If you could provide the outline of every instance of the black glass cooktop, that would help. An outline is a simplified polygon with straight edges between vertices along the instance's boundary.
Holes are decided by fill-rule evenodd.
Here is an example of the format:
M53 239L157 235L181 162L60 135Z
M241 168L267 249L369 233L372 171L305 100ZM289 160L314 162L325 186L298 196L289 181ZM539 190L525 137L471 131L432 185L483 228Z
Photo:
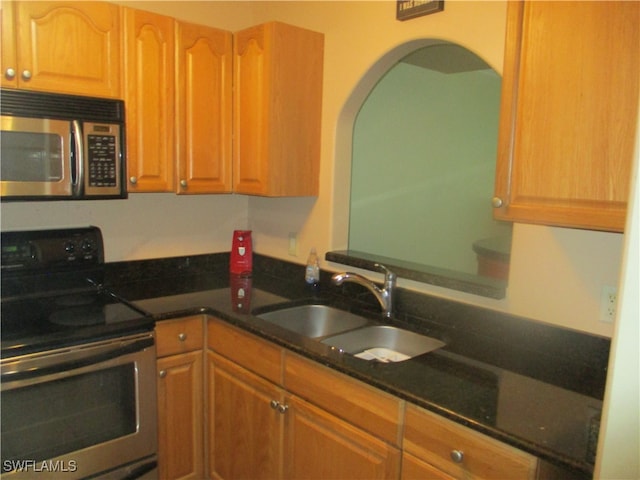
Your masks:
M133 308L106 291L94 291L35 298L3 300L1 306L1 346L3 358L105 339L124 334L153 329L153 320L140 311Z

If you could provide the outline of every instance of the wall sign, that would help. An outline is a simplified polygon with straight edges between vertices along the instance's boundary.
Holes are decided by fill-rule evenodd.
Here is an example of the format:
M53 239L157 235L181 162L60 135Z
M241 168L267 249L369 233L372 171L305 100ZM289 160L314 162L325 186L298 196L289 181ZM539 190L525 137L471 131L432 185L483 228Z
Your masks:
M397 2L396 19L402 21L433 13L444 10L444 0L398 0Z

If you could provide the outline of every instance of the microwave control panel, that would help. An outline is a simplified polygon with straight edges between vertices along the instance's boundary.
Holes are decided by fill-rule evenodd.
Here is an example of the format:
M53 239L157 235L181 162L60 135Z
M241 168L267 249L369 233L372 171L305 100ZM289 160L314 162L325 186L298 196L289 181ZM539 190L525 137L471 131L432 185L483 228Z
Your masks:
M114 128L118 128L118 125L99 125L93 124L90 133L87 134L87 161L88 169L86 173L88 181L88 185L92 187L115 187L118 180L117 164L118 166L118 139L117 134L113 132Z
M120 154L119 141L119 125L107 124L85 124L86 152L86 187L105 188L118 186L119 173L119 158Z

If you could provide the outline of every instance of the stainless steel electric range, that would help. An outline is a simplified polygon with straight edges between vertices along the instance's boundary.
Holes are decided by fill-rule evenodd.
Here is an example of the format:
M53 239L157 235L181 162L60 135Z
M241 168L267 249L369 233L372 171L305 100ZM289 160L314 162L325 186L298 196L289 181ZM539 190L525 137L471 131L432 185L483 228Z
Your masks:
M1 241L2 256L0 393L1 413L2 476L8 478L83 478L123 479L128 478L156 478L157 446L154 321L150 317L102 287L104 275L104 251L102 235L96 226L72 229L2 232Z

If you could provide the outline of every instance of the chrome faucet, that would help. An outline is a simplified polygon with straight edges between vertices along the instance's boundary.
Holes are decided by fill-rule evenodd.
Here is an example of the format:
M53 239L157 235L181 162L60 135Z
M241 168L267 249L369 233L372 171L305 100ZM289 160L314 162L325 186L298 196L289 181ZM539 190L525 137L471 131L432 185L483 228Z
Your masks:
M348 272L334 274L331 281L336 285L341 285L345 282L352 282L363 286L373 293L380 304L384 314L387 318L392 316L393 300L393 292L396 282L397 275L381 264L373 264L377 269L385 274L384 284L382 289L366 278L356 273Z

